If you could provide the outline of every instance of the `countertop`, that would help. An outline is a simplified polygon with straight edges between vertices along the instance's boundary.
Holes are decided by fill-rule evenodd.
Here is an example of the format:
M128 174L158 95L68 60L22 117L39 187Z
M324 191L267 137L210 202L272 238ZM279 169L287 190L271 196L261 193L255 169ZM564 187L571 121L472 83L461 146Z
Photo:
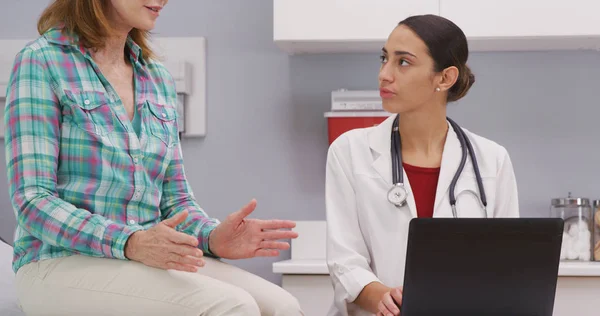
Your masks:
M328 271L325 260L315 259L303 259L301 260L287 260L273 263L273 272L283 274L307 274L311 275L328 274ZM600 262L560 262L558 276L563 277L600 277Z

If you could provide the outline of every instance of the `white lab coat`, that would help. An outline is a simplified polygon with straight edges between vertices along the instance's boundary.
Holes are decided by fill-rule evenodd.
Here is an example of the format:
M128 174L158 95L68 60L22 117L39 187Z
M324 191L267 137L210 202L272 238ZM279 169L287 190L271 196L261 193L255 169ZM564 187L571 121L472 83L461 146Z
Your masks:
M406 206L399 208L388 202L387 193L392 185L391 154L390 149L392 124L395 116L393 115L377 126L352 130L343 134L332 143L328 151L326 171L327 255L327 263L334 288L334 303L330 311L329 316L352 316L372 315L352 303L367 284L377 280L390 287L403 286L409 220L417 216L415 202L407 174L403 177L408 194ZM488 202L488 217L519 217L517 187L512 164L506 149L494 142L463 129L474 147ZM461 147L454 129L450 125L444 148L434 207L434 217L452 217L448 194L449 186L461 160ZM484 217L478 197L467 193L458 196L464 190L478 191L475 174L469 157L455 188L456 204L459 217Z

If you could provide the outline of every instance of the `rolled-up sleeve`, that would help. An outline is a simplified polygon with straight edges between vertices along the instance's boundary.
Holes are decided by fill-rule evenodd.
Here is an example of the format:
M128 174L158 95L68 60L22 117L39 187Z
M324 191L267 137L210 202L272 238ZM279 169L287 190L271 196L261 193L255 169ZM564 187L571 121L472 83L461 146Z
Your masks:
M189 215L186 220L177 227L177 230L198 238L198 244L200 249L210 254L214 255L209 251L208 242L210 233L214 230L219 223L217 219L210 218L197 202L186 178L184 170L182 153L180 145L178 144L166 172L163 184L163 194L160 204L160 208L164 219L169 218L182 211L187 210Z
M163 187L160 208L163 220L169 218L180 212L188 210L188 218L176 228L179 231L198 238L198 247L205 253L215 256L209 249L209 238L210 234L220 222L218 219L209 217L207 213L202 209L196 200L185 173L183 154L180 141L176 146L171 160L167 168L163 182ZM169 72L163 68L163 76L169 84L169 97L175 105L177 96L175 82Z
M143 228L138 225L125 225L111 221L101 215L93 214L88 210L78 208L62 199L57 195L57 173L59 152L61 115L60 105L54 92L43 55L30 48L26 48L17 55L8 85L4 122L5 126L5 153L9 192L19 226L34 237L48 244L66 249L76 253L92 256L125 259L124 249L128 236Z
M343 316L347 314L348 304L354 302L365 286L379 280L370 267L370 258L368 249L360 229L359 221L357 213L356 200L353 184L353 177L350 166L350 156L347 150L347 142L346 135L341 135L329 148L326 167L326 203L327 225L327 264L333 284L335 293L335 305Z

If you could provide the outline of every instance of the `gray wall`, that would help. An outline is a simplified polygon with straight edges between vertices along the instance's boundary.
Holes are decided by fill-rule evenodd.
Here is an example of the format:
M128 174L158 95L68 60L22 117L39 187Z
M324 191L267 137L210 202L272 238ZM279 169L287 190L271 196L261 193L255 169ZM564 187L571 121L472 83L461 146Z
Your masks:
M162 36L206 36L208 45L208 134L205 139L185 140L183 145L188 177L202 206L212 215L222 219L255 196L259 204L254 216L262 218L283 218L297 220L324 220L324 168L327 145L327 131L323 113L329 109L330 91L338 88L357 89L377 89L378 53L299 56L291 57L278 50L272 42L272 1L223 0L219 1L178 0L170 2L159 20L156 33ZM600 108L598 104L600 54L593 52L537 52L533 53L472 53L470 65L478 78L474 88L464 100L450 106L450 113L461 125L505 145L512 156L520 189L521 207L523 216L547 216L550 198L566 195L569 190L575 195L600 198L598 150ZM48 0L5 0L0 15L0 38L26 38L35 36L35 20ZM12 240L14 221L5 181L0 183L0 236ZM273 259L262 258L235 262L239 266L278 283L280 278L270 272ZM284 253L280 259L288 258L290 253ZM0 173L6 172L2 163Z

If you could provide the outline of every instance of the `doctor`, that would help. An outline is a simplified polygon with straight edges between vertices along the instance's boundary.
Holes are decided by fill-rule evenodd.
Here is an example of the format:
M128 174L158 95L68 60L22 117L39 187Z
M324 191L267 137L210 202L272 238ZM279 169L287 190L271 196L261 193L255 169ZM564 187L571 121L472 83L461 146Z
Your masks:
M333 142L328 152L326 172L327 261L335 292L334 305L328 315L400 315L405 259L409 221L416 217L519 217L517 186L510 158L505 148L498 144L459 127L446 117L446 104L464 97L475 80L467 64L468 52L467 40L461 29L447 19L432 15L410 17L399 24L390 35L382 50L379 84L384 109L394 114L378 126L348 131Z

